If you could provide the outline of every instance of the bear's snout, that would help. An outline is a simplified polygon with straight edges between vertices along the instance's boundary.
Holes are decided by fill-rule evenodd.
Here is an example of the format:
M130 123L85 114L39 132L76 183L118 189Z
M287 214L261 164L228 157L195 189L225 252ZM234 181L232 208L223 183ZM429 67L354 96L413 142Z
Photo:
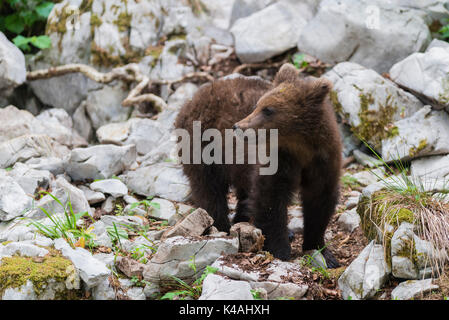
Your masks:
M238 129L240 129L240 128L237 123L233 125L232 128L234 131Z

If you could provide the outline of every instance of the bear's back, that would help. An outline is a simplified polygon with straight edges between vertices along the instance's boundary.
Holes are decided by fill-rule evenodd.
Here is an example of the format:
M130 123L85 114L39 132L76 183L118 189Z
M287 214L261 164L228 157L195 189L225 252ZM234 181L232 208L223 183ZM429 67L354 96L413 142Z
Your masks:
M185 129L192 133L193 121L201 121L201 127L202 131L209 128L215 128L221 131L232 128L234 124L244 118L251 113L260 97L273 86L270 82L254 76L249 77L238 74L232 74L215 81L201 86L192 99L185 103L181 109L175 121L175 127Z

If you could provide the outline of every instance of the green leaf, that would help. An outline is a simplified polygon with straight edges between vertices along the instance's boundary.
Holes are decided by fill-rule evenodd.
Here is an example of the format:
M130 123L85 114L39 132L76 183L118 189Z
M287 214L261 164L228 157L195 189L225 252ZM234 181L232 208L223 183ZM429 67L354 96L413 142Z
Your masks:
M20 11L19 14L20 18L22 19L25 25L25 26L30 27L38 20L38 15L34 12L30 10Z
M46 19L49 15L51 12L54 6L54 3L50 2L43 2L36 7L35 10L39 16L40 17L44 19Z
M32 37L31 43L36 47L40 49L46 49L51 47L51 40L48 36L44 35L40 36L34 37Z
M24 51L30 51L31 49L32 48L28 45L30 41L30 38L22 37L24 36L19 35L13 39L13 43L19 48Z
M19 34L24 31L25 27L25 25L23 19L16 13L9 15L5 18L5 26L7 30L13 33L18 34Z

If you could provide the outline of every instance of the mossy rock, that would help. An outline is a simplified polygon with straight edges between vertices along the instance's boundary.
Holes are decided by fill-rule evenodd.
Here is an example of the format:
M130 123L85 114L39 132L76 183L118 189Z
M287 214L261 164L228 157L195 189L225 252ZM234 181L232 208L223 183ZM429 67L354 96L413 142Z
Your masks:
M38 257L25 257L19 256L3 257L0 263L0 298L4 295L6 289L11 288L19 288L26 285L29 280L33 285L34 291L37 297L45 295L45 291L53 284L63 284L56 287L64 289L58 289L55 295L55 299L74 299L81 296L79 289L79 277L71 261L57 254L52 250L50 254L42 258Z

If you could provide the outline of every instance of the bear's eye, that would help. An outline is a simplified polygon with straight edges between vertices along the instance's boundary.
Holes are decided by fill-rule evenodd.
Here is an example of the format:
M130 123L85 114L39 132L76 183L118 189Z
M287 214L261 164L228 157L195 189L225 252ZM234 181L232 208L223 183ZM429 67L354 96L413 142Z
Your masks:
M274 112L275 111L271 108L267 107L263 109L262 108L262 113L266 116L271 116Z

